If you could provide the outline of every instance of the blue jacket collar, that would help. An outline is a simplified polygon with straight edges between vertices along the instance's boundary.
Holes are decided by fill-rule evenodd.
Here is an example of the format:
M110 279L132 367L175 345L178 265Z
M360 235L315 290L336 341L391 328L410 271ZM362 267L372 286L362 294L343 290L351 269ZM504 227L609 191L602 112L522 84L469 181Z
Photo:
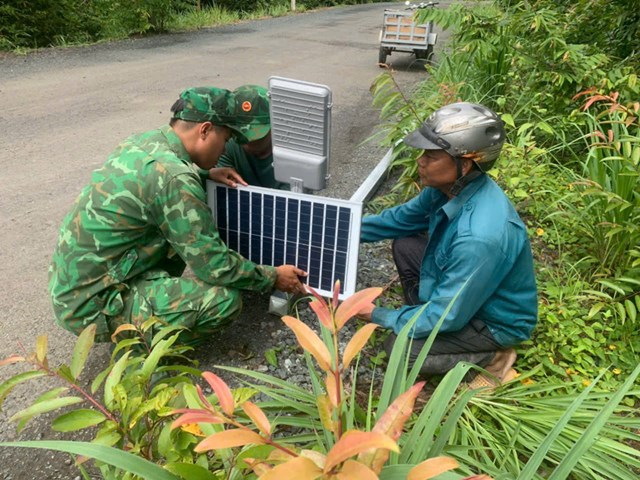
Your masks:
M470 183L455 197L446 203L441 207L449 219L453 218L457 215L464 205L482 186L486 184L489 180L485 173Z

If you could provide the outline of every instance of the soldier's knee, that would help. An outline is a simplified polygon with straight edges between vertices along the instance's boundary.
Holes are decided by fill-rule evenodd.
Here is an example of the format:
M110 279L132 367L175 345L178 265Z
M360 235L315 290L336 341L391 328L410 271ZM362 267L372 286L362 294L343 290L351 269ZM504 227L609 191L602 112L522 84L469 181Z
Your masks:
M226 300L226 311L228 312L228 316L232 318L238 315L242 309L243 304L241 295L239 290L235 289L226 289L228 296Z
M239 290L230 288L216 287L210 293L210 297L206 303L205 308L204 316L213 319L217 319L218 322L226 323L236 317L240 312L242 308L242 298Z

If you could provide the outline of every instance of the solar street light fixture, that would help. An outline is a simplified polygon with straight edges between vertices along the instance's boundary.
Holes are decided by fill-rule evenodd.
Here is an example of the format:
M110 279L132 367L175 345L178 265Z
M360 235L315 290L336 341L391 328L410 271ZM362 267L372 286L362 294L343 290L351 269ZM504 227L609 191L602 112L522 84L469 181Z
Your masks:
M331 137L331 120L332 98L331 90L327 86L303 81L274 76L269 79L268 84L270 99L271 130L272 134L274 175L276 180L290 184L292 192L314 191L323 190L329 177L329 164Z

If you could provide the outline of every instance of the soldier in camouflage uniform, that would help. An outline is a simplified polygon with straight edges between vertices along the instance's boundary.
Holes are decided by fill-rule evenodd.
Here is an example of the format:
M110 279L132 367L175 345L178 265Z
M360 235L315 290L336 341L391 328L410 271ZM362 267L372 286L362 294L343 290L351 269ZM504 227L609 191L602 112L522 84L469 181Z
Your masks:
M254 185L269 188L288 190L290 185L276 180L274 176L268 91L265 87L253 85L244 85L233 91L236 101L235 112L236 117L244 120L242 130L246 143L232 137L226 145L225 152L220 158L217 169L212 175L216 180L233 187L237 183Z
M256 265L226 247L219 237L206 198L203 179L211 172L231 135L244 141L243 131L249 131L244 119L235 116L235 96L227 90L208 87L185 89L171 109L173 116L169 125L129 138L114 151L104 165L93 173L91 181L82 191L63 222L49 273L49 288L58 324L77 335L89 324L96 324L98 341L108 341L112 332L123 323L139 324L153 315L168 324L180 324L189 328L182 339L187 342L197 343L231 320L241 309L240 289L269 292L273 288L292 293L304 291L299 279L304 272L291 265L276 267ZM180 278L186 263L191 267L196 278Z

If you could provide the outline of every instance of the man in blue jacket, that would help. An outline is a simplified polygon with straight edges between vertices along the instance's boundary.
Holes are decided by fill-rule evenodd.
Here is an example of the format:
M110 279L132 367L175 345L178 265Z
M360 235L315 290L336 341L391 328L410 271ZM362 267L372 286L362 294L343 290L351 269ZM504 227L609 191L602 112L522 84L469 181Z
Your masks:
M513 378L516 374L512 367L516 358L514 346L529 338L537 320L537 293L531 249L525 226L504 192L486 173L497 160L505 139L503 123L495 113L483 106L461 102L439 108L420 127L403 139L407 145L424 151L417 161L420 178L426 188L415 198L404 204L363 219L361 239L364 243L393 238L393 254L405 295L406 304L398 309L369 306L360 312L361 316L394 331L386 346L389 351L397 334L414 316L419 315L412 330L412 364L441 316L445 317L421 370L422 376L444 374L462 360L484 368L490 375L478 375L471 383L472 387L496 384Z

